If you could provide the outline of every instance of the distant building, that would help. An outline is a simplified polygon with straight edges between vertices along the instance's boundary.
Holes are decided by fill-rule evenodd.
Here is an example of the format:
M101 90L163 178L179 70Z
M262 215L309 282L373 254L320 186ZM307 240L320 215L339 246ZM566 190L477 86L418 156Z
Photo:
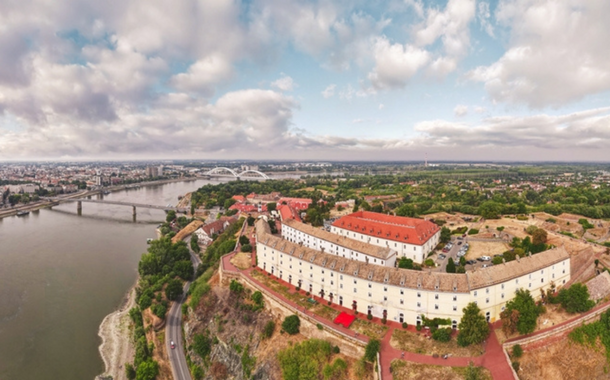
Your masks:
M155 167L151 166L146 168L146 176L150 178L159 177L159 167Z

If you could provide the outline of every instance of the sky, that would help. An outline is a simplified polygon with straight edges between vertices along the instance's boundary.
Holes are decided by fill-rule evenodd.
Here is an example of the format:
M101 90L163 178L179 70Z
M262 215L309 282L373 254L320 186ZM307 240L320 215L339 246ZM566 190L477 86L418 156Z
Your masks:
M441 0L333 1L277 0L228 1L224 0L58 0L0 0L0 160L243 159L319 160L468 161L610 161L610 22L610 0Z

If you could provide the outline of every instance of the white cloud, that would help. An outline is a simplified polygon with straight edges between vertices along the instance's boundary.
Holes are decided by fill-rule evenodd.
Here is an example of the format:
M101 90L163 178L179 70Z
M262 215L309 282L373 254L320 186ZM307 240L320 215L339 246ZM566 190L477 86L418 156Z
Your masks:
M282 77L271 83L271 86L279 89L283 91L292 91L296 85L291 77L287 76L286 75L282 73Z
M454 113L456 117L462 117L468 114L468 106L464 105L457 105L454 109Z
M232 75L233 71L231 63L222 57L217 55L212 55L199 60L190 66L186 73L181 73L176 75L171 78L170 82L177 90L185 92L191 92L198 93L206 97L212 96L217 85L230 79Z
M378 108L380 109L378 110L381 110L385 108L385 105L383 104L379 104Z
M336 85L334 84L330 84L332 85L327 86L321 93L324 98L329 98L333 96L334 96L335 92Z
M535 0L501 1L496 11L496 20L511 29L511 36L509 48L499 60L488 66L481 66L472 71L467 76L473 80L483 82L491 98L496 102L523 103L535 108L550 106L560 106L583 98L588 95L610 90L610 51L607 47L607 37L610 33L610 27L606 15L610 14L610 2L602 0L594 0L586 2L572 0L560 1Z
M477 106L475 107L474 108L474 112L478 114L481 114L485 112L486 110L486 108L481 106Z
M376 40L374 51L375 66L372 71L367 75L374 89L393 89L405 87L409 79L421 68L428 62L430 58L428 52L411 45L392 44L385 37L381 37Z
M493 27L490 21L491 15L489 5L489 3L484 1L480 1L477 6L477 18L482 28L489 36L494 37Z
M358 118L359 119L355 119L351 122L354 124L357 124L362 123L366 120L362 119Z

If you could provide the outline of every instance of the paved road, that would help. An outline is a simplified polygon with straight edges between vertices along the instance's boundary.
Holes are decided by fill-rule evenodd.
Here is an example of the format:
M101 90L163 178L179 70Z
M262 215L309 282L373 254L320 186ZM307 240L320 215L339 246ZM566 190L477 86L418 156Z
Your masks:
M185 349L183 345L181 322L182 315L181 306L186 298L186 294L189 288L190 282L185 284L184 290L184 294L179 301L173 304L167 317L167 322L165 335L166 347L174 380L192 380L186 360L185 355ZM171 341L175 342L175 348L171 349Z
M179 301L174 302L167 317L167 322L165 334L166 347L174 380L192 380L186 360L181 327L182 310L182 306L189 288L191 282L187 282L184 287L184 291L183 295ZM195 270L201 262L200 258L190 249L190 236L184 239L187 244L191 257L191 261ZM175 342L175 348L171 349L171 341Z

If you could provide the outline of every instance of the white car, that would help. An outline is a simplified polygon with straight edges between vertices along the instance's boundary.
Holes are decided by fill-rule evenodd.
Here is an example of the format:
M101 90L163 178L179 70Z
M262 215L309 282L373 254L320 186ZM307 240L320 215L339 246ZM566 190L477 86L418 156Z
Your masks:
M491 257L489 256L482 256L481 259L485 261L487 261L491 260Z

